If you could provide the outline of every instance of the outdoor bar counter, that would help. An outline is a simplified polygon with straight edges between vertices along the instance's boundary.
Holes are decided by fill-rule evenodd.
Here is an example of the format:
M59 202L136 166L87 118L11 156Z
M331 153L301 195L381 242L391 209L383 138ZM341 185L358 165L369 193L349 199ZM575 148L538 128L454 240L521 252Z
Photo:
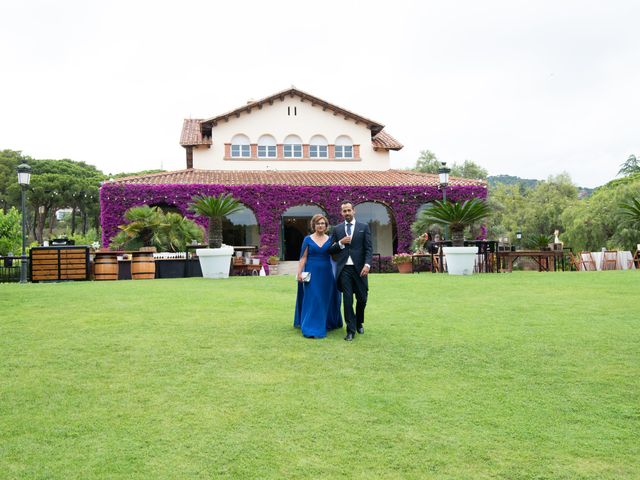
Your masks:
M73 246L50 246L34 247L30 249L29 260L30 277L32 282L47 281L88 280L90 277L90 265L89 246Z

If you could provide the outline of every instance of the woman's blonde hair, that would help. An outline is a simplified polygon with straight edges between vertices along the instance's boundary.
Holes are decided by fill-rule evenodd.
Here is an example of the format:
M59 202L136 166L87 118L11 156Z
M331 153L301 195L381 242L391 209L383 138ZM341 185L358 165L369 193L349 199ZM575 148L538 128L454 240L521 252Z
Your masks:
M310 228L312 233L315 232L315 227L318 222L322 219L324 220L328 231L329 226L329 222L326 216L322 214L316 214L311 218L310 223Z

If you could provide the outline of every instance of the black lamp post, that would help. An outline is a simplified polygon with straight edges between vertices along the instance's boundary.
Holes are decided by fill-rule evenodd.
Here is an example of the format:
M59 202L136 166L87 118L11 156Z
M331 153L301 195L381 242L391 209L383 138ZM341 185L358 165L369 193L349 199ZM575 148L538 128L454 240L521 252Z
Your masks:
M27 283L27 269L26 246L27 229L26 228L26 204L25 200L26 194L26 189L30 182L30 177L31 167L25 163L24 163L17 166L18 182L21 187L21 202L22 224L22 243L21 266L21 270L20 283Z
M519 228L516 232L516 237L519 249L521 247L522 232Z
M442 189L443 199L443 203L446 203L446 189L448 185L449 181L449 174L451 170L446 167L446 162L441 162L441 166L438 170L440 188ZM448 234L448 229L445 224L444 240L447 240Z

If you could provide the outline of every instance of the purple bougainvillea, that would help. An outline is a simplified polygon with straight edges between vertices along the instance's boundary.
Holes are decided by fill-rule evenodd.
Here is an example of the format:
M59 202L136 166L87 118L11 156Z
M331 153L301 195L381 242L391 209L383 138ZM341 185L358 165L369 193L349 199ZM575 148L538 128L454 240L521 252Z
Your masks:
M174 184L158 185L113 183L104 185L100 190L102 245L107 246L111 238L118 233L118 226L124 223L124 212L131 207L146 204L163 204L174 205L187 217L206 227L207 218L197 217L187 209L195 195L217 195L221 193L230 193L254 213L258 222L260 234L260 255L264 257L278 254L280 242L280 224L282 215L289 207L305 204L316 204L328 213L330 222L335 224L341 221L340 208L341 201L349 199L356 205L363 202L377 202L387 206L396 224L398 239L397 245L398 251L409 251L413 238L411 227L420 206L442 197L441 191L436 186L297 186L275 185L248 185L230 186L207 184ZM485 186L448 186L447 198L452 201L466 200L472 198L486 198L487 190Z

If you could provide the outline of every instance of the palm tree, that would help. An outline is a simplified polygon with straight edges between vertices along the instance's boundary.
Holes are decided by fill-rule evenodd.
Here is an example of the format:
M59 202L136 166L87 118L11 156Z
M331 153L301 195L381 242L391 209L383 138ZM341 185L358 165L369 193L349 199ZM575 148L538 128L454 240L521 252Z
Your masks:
M203 230L194 222L177 213L170 212L165 214L165 218L168 226L165 236L165 241L168 250L176 252L183 252L188 244L195 239L198 243L202 242L203 236Z
M157 207L149 207L147 204L142 206L132 207L126 211L124 216L129 223L119 226L123 233L122 238L126 238L130 241L137 239L146 247L153 246L158 247L162 245L162 239L163 231L168 225L166 224L163 212Z
M532 249L536 249L541 250L548 248L549 244L554 242L553 236L544 234L539 234L534 236L527 242L527 246Z
M630 219L632 223L640 225L640 200L636 199L637 198L633 198L627 203L622 203L619 205L622 210L622 214Z
M146 205L129 208L125 213L124 217L129 223L119 226L120 232L111 239L111 247L121 249L137 250L141 247L155 246L158 251L184 251L186 245L195 240L201 243L203 236L202 229L194 222L177 213L165 213L158 207L150 207Z
M423 211L415 225L418 231L425 231L429 225L433 223L449 227L453 246L464 246L464 230L468 227L481 221L490 215L490 208L487 203L479 199L475 198L462 203L458 202L450 202L434 201L432 206Z
M188 208L200 216L204 216L209 218L208 235L208 240L209 248L221 248L222 244L222 219L226 216L241 211L244 207L239 201L235 199L229 194L221 194L218 196L199 196L193 198L193 202Z

